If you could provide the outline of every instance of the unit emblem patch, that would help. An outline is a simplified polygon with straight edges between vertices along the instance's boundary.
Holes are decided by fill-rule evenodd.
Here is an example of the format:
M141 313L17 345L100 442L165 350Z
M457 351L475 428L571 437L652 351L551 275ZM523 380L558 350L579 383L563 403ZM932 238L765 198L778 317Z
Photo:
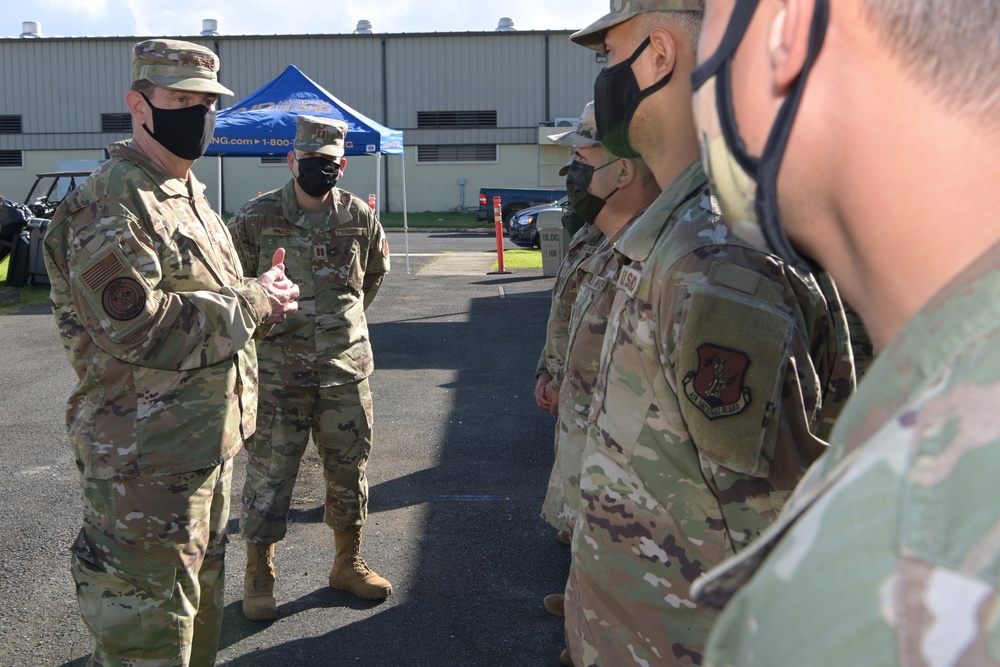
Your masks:
M744 379L751 362L746 353L710 344L704 344L698 347L698 369L689 372L683 380L684 392L688 399L711 420L737 415L744 411L751 402L751 389L744 386Z
M102 304L106 313L115 320L124 321L133 319L141 313L146 303L146 292L140 283L132 278L125 277L115 279L108 283L103 292L102 299Z

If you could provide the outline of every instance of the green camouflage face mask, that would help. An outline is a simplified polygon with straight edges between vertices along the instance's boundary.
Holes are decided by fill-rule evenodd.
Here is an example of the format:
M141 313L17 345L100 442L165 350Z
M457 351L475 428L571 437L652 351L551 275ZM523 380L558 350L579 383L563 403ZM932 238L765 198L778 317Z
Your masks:
M828 20L828 0L817 0L812 21L808 56L798 80L782 104L760 157L749 156L736 123L731 88L731 71L733 59L757 8L758 0L740 0L735 6L731 19L717 51L692 72L693 106L704 167L727 222L736 235L781 257L786 263L805 271L812 271L816 266L795 249L782 227L776 189L778 174L809 72L822 46Z

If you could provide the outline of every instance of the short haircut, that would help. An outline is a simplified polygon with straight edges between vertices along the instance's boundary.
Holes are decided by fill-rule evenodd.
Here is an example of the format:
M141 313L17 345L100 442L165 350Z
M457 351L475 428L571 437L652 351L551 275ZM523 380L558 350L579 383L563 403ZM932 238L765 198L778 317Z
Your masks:
M703 12L691 10L685 11L656 11L643 13L636 16L648 35L656 28L665 28L681 35L686 42L689 51L692 55L696 54L697 45L703 22Z
M655 178L655 177L648 165L640 156L636 158L622 158L631 163L635 169L636 173L636 181L641 181L647 178Z
M130 87L131 90L143 94L147 97L151 97L155 94L156 85L147 79L141 79L133 82Z
M886 40L893 53L916 78L941 95L949 107L987 120L990 125L999 124L995 113L1000 104L1000 3L996 0L858 0L865 15Z

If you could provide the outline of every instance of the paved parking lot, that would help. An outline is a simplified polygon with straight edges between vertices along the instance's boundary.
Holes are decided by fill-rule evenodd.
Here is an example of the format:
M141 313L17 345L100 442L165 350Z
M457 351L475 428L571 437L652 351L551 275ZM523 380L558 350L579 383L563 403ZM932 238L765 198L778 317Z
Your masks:
M569 555L538 516L552 457L552 420L533 405L534 366L542 343L551 280L530 269L505 276L485 275L494 258L492 237L480 234L410 232L410 275L405 274L404 235L390 232L393 268L369 313L377 369L372 378L376 418L376 443L369 469L371 500L364 552L371 565L393 582L396 594L383 603L364 602L325 587L332 554L332 535L322 522L321 467L312 450L303 461L288 536L277 548L279 620L264 624L245 622L240 612L244 550L234 513L230 525L225 622L219 663L244 666L338 665L440 667L557 665L562 643L562 623L541 610L541 596L562 589ZM0 318L0 511L5 529L0 546L0 666L85 665L91 642L78 616L68 565L68 548L80 524L77 479L63 428L64 399L74 380L46 308ZM244 455L238 455L233 489L242 487Z

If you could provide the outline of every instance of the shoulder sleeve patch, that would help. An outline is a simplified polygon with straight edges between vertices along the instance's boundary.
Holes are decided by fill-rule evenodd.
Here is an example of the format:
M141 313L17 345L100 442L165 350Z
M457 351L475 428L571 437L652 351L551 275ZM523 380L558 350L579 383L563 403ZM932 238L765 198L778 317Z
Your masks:
M116 254L112 252L107 254L105 257L83 272L81 276L82 280L91 291L97 291L112 278L120 274L124 267L124 264Z
M119 321L127 321L135 319L143 310L146 302L146 292L142 285L135 279L130 277L122 277L114 279L107 283L102 293L102 303L104 311L109 317Z
M766 474L770 464L762 456L769 442L776 438L779 424L776 416L781 407L784 378L790 350L793 322L791 317L765 300L734 292L729 289L702 284L692 287L679 328L678 356L679 398L680 410L693 441L706 458L737 472L752 475Z
M147 319L141 315L156 308L155 299L151 298L149 286L137 270L125 260L120 249L112 246L90 260L80 271L80 290L96 313L106 318L101 325L113 340L120 341L144 324Z

